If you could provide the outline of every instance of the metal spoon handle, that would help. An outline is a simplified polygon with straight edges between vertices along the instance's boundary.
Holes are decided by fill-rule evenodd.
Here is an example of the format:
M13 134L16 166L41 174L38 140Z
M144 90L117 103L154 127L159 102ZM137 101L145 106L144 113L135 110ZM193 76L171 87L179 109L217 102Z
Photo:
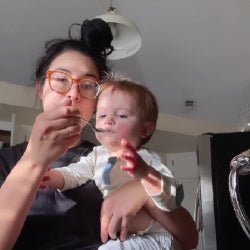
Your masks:
M91 127L91 129L95 132L99 133L108 132L106 130L102 129L97 129L93 124L81 117L80 118L81 120Z

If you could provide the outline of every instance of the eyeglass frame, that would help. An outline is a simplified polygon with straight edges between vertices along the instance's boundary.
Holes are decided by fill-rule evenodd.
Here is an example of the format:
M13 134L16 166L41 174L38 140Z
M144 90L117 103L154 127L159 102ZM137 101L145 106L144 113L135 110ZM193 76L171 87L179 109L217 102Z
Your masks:
M86 78L84 77L79 79L75 78L72 77L69 73L58 70L50 70L46 72L46 77L44 78L49 80L49 86L52 91L59 93L65 93L69 92L72 87L73 83L75 82L78 86L78 90L80 94L83 98L91 99L95 99L97 97L101 90L100 82L96 80L94 80L90 78ZM51 75L56 72L61 73L66 75L70 77L71 81L71 85L69 89L68 90L64 92L56 91L56 90L52 88L51 83ZM95 96L90 98L87 97L82 95L79 88L80 84L80 82L83 80L88 80L92 81L96 83L98 88Z

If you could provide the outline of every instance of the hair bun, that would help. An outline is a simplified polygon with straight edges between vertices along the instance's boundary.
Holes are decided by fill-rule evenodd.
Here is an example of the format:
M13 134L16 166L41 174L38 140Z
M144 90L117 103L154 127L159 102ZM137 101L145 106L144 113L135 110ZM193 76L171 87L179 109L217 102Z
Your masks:
M99 18L94 18L96 19L88 20L88 19L83 22L81 26L81 39L86 45L88 47L92 50L94 54L97 54L106 56L112 53L113 49L113 47L111 44L113 37L111 30L109 26L106 22Z

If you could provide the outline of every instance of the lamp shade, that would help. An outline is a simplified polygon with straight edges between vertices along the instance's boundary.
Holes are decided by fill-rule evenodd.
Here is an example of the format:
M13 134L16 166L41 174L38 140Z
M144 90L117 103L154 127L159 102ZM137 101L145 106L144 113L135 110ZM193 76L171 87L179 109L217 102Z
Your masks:
M111 29L113 37L112 46L114 47L114 51L107 57L107 59L112 60L122 59L131 56L137 52L140 48L142 44L142 38L141 38L139 30L134 22L123 16L122 16L110 11L109 10L106 14L95 17L101 19L108 23Z

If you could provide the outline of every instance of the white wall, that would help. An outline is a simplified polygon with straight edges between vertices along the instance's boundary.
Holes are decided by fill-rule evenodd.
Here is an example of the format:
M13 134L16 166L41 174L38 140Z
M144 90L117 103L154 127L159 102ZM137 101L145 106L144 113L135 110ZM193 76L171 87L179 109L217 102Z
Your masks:
M36 117L41 111L41 110L33 108L23 107L10 105L6 104L1 104L0 102L0 122L2 122L2 124L6 123L11 123L12 121L12 114L15 114L14 134L13 137L13 145L14 145L28 139L29 137L30 130L34 122Z
M4 82L0 82L0 122L7 122L11 123L12 119L12 114L15 114L14 135L12 131L13 139L13 144L17 144L17 143L21 142L29 137L30 129L34 122L36 115L41 112L41 104L39 99L36 93L35 87L31 87L27 86L13 84Z
M0 82L0 103L2 104L6 104L16 106L26 107L30 108L41 109L41 105L38 98L37 97L36 91L34 86L26 86L8 83L4 82Z

